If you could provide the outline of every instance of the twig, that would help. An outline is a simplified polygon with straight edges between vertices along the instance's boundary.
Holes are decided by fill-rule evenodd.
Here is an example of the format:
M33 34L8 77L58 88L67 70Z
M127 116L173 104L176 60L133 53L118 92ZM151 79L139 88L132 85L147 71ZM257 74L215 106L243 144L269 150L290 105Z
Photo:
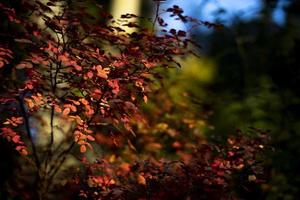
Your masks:
M36 165L39 170L40 167L40 161L38 157L35 145L33 141L32 133L31 132L29 120L29 116L27 114L22 97L18 96L17 99L20 105L21 111L24 119L26 131L31 144L33 156L35 160Z

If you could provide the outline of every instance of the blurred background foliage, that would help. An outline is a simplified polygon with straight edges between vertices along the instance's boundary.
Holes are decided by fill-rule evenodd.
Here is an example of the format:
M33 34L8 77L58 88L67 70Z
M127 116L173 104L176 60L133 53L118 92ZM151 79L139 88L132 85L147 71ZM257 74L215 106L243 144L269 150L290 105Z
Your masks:
M182 137L179 141L185 141L188 137L188 132L179 127L185 125L196 126L191 141L195 141L195 137L199 137L202 142L206 140L221 143L230 134L234 134L235 129L246 130L250 127L260 128L264 130L269 130L272 138L272 143L276 150L268 162L272 179L264 186L267 191L266 199L296 199L299 195L300 176L299 172L300 140L300 92L299 88L300 78L299 58L298 54L300 46L300 0L282 0L230 1L204 1L169 1L166 6L176 4L182 7L186 13L200 19L222 23L226 26L221 30L215 30L203 28L194 29L192 37L198 41L202 46L200 59L192 56L182 61L182 69L172 70L166 75L170 77L165 81L163 88L164 94L154 94L151 100L168 94L167 101L173 101L173 109L166 110L159 119L167 123L169 127L177 127ZM167 109L161 99L154 102L156 108ZM172 23L168 25L186 30L190 28L179 24ZM156 115L152 113L153 109L148 109L148 115L152 115L151 122Z

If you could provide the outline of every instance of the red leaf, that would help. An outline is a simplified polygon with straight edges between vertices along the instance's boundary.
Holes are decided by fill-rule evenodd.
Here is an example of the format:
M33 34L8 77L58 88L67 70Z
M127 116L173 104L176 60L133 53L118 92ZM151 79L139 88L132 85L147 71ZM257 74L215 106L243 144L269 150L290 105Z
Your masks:
M20 142L20 136L19 135L15 135L12 139L13 142L16 143Z
M86 74L88 78L92 78L93 77L93 73L94 72L90 71Z

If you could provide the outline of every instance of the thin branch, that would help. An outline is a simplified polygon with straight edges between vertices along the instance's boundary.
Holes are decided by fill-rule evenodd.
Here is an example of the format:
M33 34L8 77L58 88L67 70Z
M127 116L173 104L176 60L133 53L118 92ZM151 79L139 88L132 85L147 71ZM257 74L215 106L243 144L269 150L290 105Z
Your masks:
M22 114L24 119L26 131L32 147L32 151L34 159L35 159L35 163L38 169L40 168L40 161L38 157L37 152L35 145L33 141L33 139L30 126L29 120L29 116L27 114L22 97L17 97L18 102L19 102Z
M161 2L157 1L156 6L155 18L153 22L152 29L154 32L156 21L158 20L159 16L160 3Z
M53 180L55 176L58 172L65 161L67 156L72 149L75 144L75 142L72 142L70 146L58 156L63 158L55 164L57 164L57 165L52 167L49 172L48 174L50 175L48 179L47 180L46 192L48 191L53 182Z

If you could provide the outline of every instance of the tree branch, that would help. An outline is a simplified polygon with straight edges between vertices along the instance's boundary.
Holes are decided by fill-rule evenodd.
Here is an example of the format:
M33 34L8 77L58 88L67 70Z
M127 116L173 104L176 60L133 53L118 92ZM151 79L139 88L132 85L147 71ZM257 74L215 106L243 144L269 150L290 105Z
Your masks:
M35 163L38 169L40 168L40 161L38 157L35 145L33 141L32 133L31 132L29 120L29 116L28 116L24 105L23 98L21 97L17 97L18 102L19 102L22 114L24 119L26 131L32 147L32 151L34 159L35 159Z

